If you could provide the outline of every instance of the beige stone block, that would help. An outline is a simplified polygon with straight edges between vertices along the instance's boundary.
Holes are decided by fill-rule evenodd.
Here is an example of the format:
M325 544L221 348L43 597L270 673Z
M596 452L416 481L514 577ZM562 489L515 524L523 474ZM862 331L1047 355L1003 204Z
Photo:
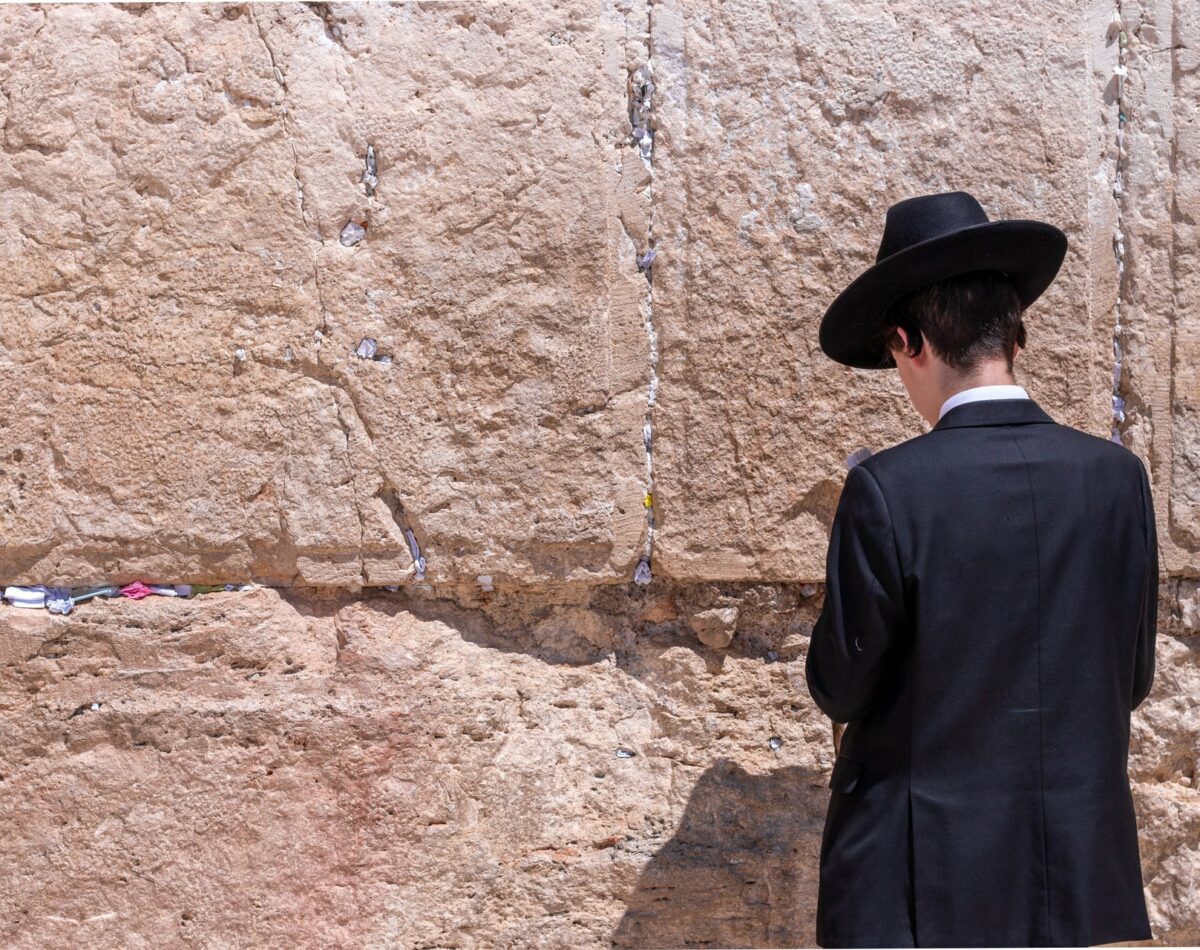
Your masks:
M1155 0L1121 5L1127 39L1127 74L1121 94L1127 119L1122 131L1122 182L1120 230L1126 250L1119 306L1123 355L1121 388L1125 399L1125 440L1148 464L1155 498L1162 572L1194 576L1200 569L1200 489L1196 460L1200 442L1200 349L1195 328L1200 308L1200 104L1200 9L1185 0Z
M606 588L596 602L536 607L528 598L473 607L431 597L263 588L178 599L91 601L65 617L13 608L0 610L0 859L5 870L0 902L4 946L174 944L520 947L812 946L820 845L834 751L829 729L804 689L804 649L819 607L790 584L675 591L683 599L720 597L739 613L736 643L718 653L698 643L682 616L671 624L647 622L639 588ZM1178 600L1195 596L1168 583L1161 603L1160 666L1151 695L1133 716L1130 769L1154 937L1166 945L1196 944L1198 806L1194 701L1200 679L1194 632L1178 621Z
M1108 436L1112 317L1116 281L1110 235L1115 216L1104 88L1113 51L1102 42L1112 4L971 3L719 4L668 1L653 6L656 81L654 318L660 342L661 392L655 412L656 567L673 578L820 580L833 511L846 474L844 457L863 445L877 450L926 430L894 371L856 370L831 362L818 350L817 327L825 308L845 285L875 260L887 205L910 195L963 188L976 195L992 218L1039 218L1062 227L1071 243L1059 278L1027 314L1028 350L1017 358L1016 377L1057 420Z
M492 4L191 4L19 6L0 24L0 78L6 109L0 200L0 574L6 582L77 583L135 576L183 582L240 579L342 586L406 583L416 578L405 529L420 545L429 582L602 582L631 577L646 535L644 425L649 362L643 312L650 286L636 265L649 213L648 174L630 144L626 77L644 52L645 11L636 4ZM376 340L376 359L354 355L364 337ZM362 229L361 241L342 240L348 222ZM364 182L370 148L377 183Z

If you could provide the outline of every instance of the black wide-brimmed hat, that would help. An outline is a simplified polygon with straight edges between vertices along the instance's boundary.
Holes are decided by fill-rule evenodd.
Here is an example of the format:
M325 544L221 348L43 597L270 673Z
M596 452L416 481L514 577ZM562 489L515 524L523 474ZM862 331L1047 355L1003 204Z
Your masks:
M957 191L910 197L888 208L883 234L875 263L844 289L826 311L819 327L819 342L824 353L835 361L860 369L895 368L895 362L883 342L883 317L889 305L909 292L940 279L969 271L998 270L1009 276L1024 309L1037 299L1055 278L1067 250L1067 235L1050 223L1025 219L989 220L979 202L965 191Z

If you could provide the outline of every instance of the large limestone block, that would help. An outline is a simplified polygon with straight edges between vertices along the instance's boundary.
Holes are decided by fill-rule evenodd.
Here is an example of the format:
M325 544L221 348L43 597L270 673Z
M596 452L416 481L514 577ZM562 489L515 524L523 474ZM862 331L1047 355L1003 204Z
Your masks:
M635 262L646 232L649 175L629 140L627 77L644 55L645 10L577 1L563 4L90 4L11 7L0 25L0 85L6 117L0 161L0 576L5 582L76 583L142 576L181 582L241 579L353 586L408 581L416 573L406 529L420 546L429 580L597 581L631 576L646 537L644 424L650 359L643 310L650 286ZM376 359L353 355L364 337L377 341Z
M1187 0L1145 0L1120 6L1128 42L1123 89L1112 83L1126 117L1121 133L1123 153L1119 235L1125 257L1119 307L1123 356L1121 387L1127 417L1124 427L1126 441L1148 460L1155 495L1162 570L1194 576L1200 571L1200 481L1196 469L1200 444L1200 338L1196 330L1200 316L1200 98L1200 7Z
M829 525L845 475L844 457L861 446L880 449L925 430L894 371L850 370L823 357L817 343L818 319L839 290L874 261L887 205L910 195L961 188L976 194L992 218L1031 217L1051 221L1068 233L1069 251L1057 281L1027 314L1028 351L1018 356L1016 378L1058 420L1104 436L1109 434L1112 316L1115 291L1111 142L1104 91L1117 50L1104 40L1112 3L866 2L827 4L698 3L666 0L653 6L655 104L653 316L660 345L661 392L655 412L656 570L677 577L821 579Z
M10 608L0 612L0 945L17 949L57 946L546 947L812 946L820 846L833 754L829 725L806 693L802 662L820 600L789 584L644 591L611 587L554 606L496 596L464 603L399 595L360 597L259 589L178 600L94 601L63 617ZM1194 585L1164 588L1158 674L1150 697L1135 714L1130 761L1154 936L1167 944L1196 944L1199 892L1195 698L1200 681ZM709 649L690 630L687 618L716 607L738 609L738 631L728 649Z
M831 754L828 735L803 694L802 643L815 610L793 594L762 591L743 607L739 649L726 653L701 647L683 625L638 619L648 607L661 617L665 606L619 599L530 609L527 603L468 609L430 599L319 599L262 588L180 600L96 601L66 617L9 609L0 611L0 867L0 941L4 946L121 945L596 947L703 927L731 946L758 932L786 945L802 945L811 933L817 855ZM734 911L724 923L702 924L699 906ZM781 661L763 660L769 646Z
M1168 579L1161 588L1155 681L1150 695L1132 716L1129 770L1138 817L1140 846L1152 931L1161 944L1185 946L1200 945L1200 812L1200 586L1195 579Z

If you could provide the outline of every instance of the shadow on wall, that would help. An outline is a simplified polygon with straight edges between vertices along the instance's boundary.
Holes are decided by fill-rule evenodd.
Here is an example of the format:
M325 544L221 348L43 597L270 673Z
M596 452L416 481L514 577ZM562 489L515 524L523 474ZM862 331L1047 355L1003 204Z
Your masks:
M828 533L832 528L832 523L843 486L843 482L833 479L824 479L811 486L803 495L785 510L782 516L783 520L790 521L806 513L815 516Z
M731 761L721 759L705 771L693 789L676 833L645 866L611 942L617 948L682 947L815 947L815 919L820 841L829 794L825 773L794 766L759 775L748 773Z

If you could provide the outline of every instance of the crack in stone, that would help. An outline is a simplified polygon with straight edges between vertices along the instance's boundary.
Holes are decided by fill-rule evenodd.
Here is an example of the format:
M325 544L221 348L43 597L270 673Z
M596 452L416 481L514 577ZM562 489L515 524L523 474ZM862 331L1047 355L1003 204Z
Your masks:
M368 586L365 561L366 517L359 499L358 483L355 477L351 446L352 424L344 414L344 409L349 408L373 452L376 438L354 391L343 371L329 364L304 358L281 361L266 357L257 361L276 370L291 371L332 389L336 417L345 439L346 463L350 477L356 513L359 519L360 537L358 552L360 584L364 587ZM374 457L376 472L382 484L373 495L386 505L412 557L415 579L424 580L425 562L397 490L376 456Z
M313 2L313 0L307 0L302 4L321 20L327 36L340 46L343 50L347 50L341 28L328 3L324 2Z
M321 286L319 270L318 259L316 255L312 259L312 265L314 280L322 322L321 331L321 340L328 336L328 313ZM320 350L318 346L317 355L317 362L320 363Z
M395 524L400 531L402 537L406 537L409 529L403 506L394 487L385 476L383 484L377 494L387 507Z
M646 61L630 74L627 89L632 142L649 174L646 251L637 255L637 267L646 274L648 285L644 322L649 346L649 377L647 389L647 404L643 429L646 486L644 501L647 517L646 542L634 574L634 582L643 585L650 583L656 521L653 501L654 485L653 454L653 419L659 383L658 369L659 365L657 333L653 318L653 270L655 231L653 188L653 148L654 126L653 97L653 9L651 3L646 4ZM629 233L622 218L622 227Z
M290 112L290 102L285 94L281 116L285 137L293 156L293 173L297 188L297 201L302 221L306 229L312 230L308 217L308 203L306 193L300 175L300 163L292 129L288 120ZM269 58L274 78L285 93L289 91L285 77L277 64L274 53L252 4L248 9L248 15L253 22ZM323 244L323 227L318 209L314 205L313 214L316 219L316 237Z
M351 445L351 427L344 414L343 399L348 401L370 444L374 445L374 439L350 386L345 385L341 374L328 368L321 360L320 346L329 333L328 312L321 282L319 259L315 254L312 259L312 272L321 318L321 327L315 365L305 360L288 363L293 368L298 368L304 375L332 388L335 413L345 440L345 454L360 534L357 554L359 581L365 587L367 583L365 553L366 515L361 504ZM293 158L293 175L296 183L298 208L303 226L311 231L308 212L308 202L300 172L300 162L294 134L289 121L290 108L287 83L256 12L251 6L248 11L269 58L275 80L285 93L281 117L285 135ZM326 4L306 3L325 23L327 34L345 49L336 25L331 26L332 14ZM324 247L323 226L318 208L314 205L312 212L316 222L316 240ZM376 468L385 488L395 500L395 492L376 457ZM396 508L384 497L384 501L392 512L395 521ZM407 526L397 521L403 535ZM424 576L417 563L418 576ZM316 370L305 369L309 365Z
M332 392L336 417L344 435L346 464L350 479L354 507L358 518L360 534L357 552L359 583L366 585L366 568L363 550L366 536L365 517L359 498L358 482L352 455L350 428L342 412L342 400L339 394L344 394L345 390L340 386L334 386Z
M1124 409L1127 384L1123 386L1123 358L1121 312L1126 289L1125 266L1124 203L1124 176L1122 157L1126 105L1125 92L1127 34L1121 17L1122 7L1118 0L1109 27L1110 34L1114 26L1118 31L1118 64L1115 71L1118 86L1116 99L1118 127L1115 139L1114 174L1112 192L1116 205L1116 221L1113 242L1117 271L1117 293L1114 305L1113 353L1111 441L1124 445L1123 433L1127 419Z

